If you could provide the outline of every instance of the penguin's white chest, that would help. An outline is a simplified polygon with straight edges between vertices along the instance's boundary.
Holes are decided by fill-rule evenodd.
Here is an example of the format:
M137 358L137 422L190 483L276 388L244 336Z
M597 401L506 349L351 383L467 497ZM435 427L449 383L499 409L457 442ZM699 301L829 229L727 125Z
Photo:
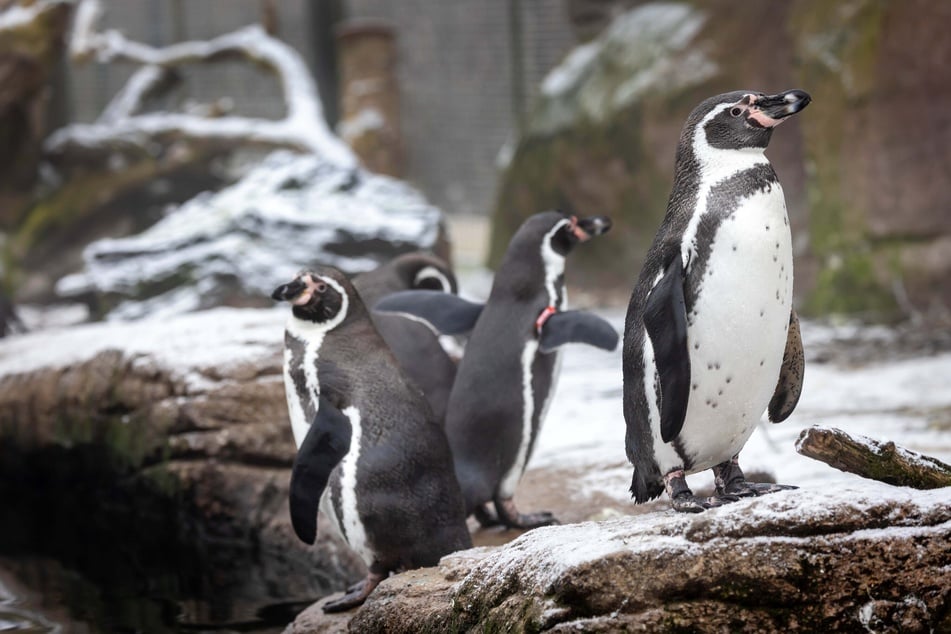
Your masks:
M729 459L739 452L753 431L775 390L784 352L792 299L793 271L791 239L783 192L777 181L768 188L742 200L733 214L723 219L714 235L692 312L688 317L688 346L691 364L691 386L687 412L680 438L693 472L703 470Z

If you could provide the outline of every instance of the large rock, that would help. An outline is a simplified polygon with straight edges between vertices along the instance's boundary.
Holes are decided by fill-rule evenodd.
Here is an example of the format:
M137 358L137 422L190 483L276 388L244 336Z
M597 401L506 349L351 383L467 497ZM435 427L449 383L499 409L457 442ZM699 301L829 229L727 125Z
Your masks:
M604 242L573 255L571 278L629 290L637 276L645 254L665 212L673 174L674 155L682 126L689 112L705 97L735 89L779 90L793 87L791 49L785 25L786 3L733 3L719 0L711 3L659 2L643 4L619 15L597 38L575 49L542 83L536 107L503 172L494 213L490 263L498 262L513 232L528 215L553 207L584 214L608 214L616 223ZM794 118L777 133L770 155L783 182L795 235L805 224L804 172L798 123ZM749 54L737 54L739 42Z
M286 311L219 309L173 319L117 324L94 324L4 339L0 345L0 494L5 506L0 531L7 547L18 542L73 561L81 552L94 552L99 565L113 553L132 553L137 566L158 570L181 558L182 575L201 579L199 586L179 590L186 597L194 591L197 598L217 597L224 609L313 600L365 575L364 564L321 523L317 547L306 547L293 535L287 509L287 496L294 445L288 422L281 371L281 342Z
M880 318L919 312L946 318L951 302L951 215L951 188L944 169L951 160L951 91L943 80L951 45L942 35L951 17L951 5L934 6L922 0L897 4L860 0L846 6L810 0L781 3L738 3L718 0L711 2L647 2L621 13L596 38L574 50L543 82L536 108L503 173L495 209L490 261L497 262L510 236L525 217L547 206L610 215L617 224L605 243L577 255L578 274L590 281L630 288L666 207L679 132L690 110L705 97L737 88L776 91L797 86L815 97L812 107L777 130L767 153L783 183L791 219L797 270L796 295L807 314L856 313ZM599 5L626 8L631 2L617 0ZM602 10L596 23L611 12Z
M920 492L872 484L831 491L796 491L741 502L697 515L662 513L537 529L498 549L476 549L445 557L438 567L409 572L384 581L346 625L357 632L481 631L692 632L833 631L921 632L951 629L951 569L947 568L951 523L951 491ZM300 615L287 633L344 631L340 617L322 617L317 604Z
M332 265L350 274L364 272L403 252L432 249L447 257L440 212L409 184L357 168L343 167L315 156L278 152L269 156L237 183L218 192L201 195L176 208L150 228L134 236L95 241L84 250L85 270L61 279L56 288L61 297L81 297L93 304L97 314L124 319L170 314L219 306L269 306L273 287L294 276L299 270L321 264Z

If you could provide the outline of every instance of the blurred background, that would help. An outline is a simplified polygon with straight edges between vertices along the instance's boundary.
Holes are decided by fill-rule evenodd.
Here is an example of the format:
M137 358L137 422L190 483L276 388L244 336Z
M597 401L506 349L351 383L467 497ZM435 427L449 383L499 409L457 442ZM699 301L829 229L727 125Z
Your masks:
M162 270L107 277L104 264L150 270L158 252L178 251L199 239L195 233L172 244L146 231L203 192L219 191L239 181L274 149L285 148L330 164L345 164L291 132L263 129L283 117L312 132L320 126L350 147L367 173L400 178L438 225L438 237L420 234L394 247L396 252L422 246L452 256L458 266L493 266L522 218L545 208L611 216L617 225L602 248L583 251L568 282L602 290L608 301L624 302L666 206L678 134L688 112L706 96L738 88L774 92L793 87L805 89L815 98L809 110L776 131L769 152L786 192L796 252L796 293L800 311L809 316L850 315L873 321L911 320L946 325L951 294L951 84L948 79L951 43L943 36L951 17L944 3L853 0L846 2L635 2L627 0L512 0L481 3L365 0L102 1L83 38L76 38L72 23L80 5L69 2L26 3L38 17L27 21L24 7L8 0L0 58L3 75L0 176L0 226L5 234L4 287L17 304L80 302L91 317L138 315L135 309L113 312L125 300L144 301L212 275L225 280L251 274L208 248ZM165 48L177 42L214 42L250 24L262 25L261 39L280 43L310 77L319 97L316 122L297 116L294 91L306 91L296 70L241 46L195 55ZM233 280L212 298L178 304L185 307L255 303L258 289ZM354 256L334 263L356 273L394 254L368 243L330 251ZM234 220L217 235L250 229ZM202 131L202 121L235 126ZM195 266L195 258L216 260L214 268ZM382 203L377 216L399 215ZM122 41L101 36L112 29L123 35ZM196 204L213 205L213 197L203 193ZM133 243L102 239L141 236Z

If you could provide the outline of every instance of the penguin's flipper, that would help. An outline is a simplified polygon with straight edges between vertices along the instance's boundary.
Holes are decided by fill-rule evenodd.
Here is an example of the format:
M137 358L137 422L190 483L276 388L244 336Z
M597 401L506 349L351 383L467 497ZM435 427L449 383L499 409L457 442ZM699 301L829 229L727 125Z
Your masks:
M784 421L795 409L801 394L804 375L804 357L798 317L794 309L791 310L785 351L777 385L768 407L768 419L775 424Z
M664 274L648 295L643 318L645 328L653 346L654 358L660 380L661 396L661 435L664 442L671 442L680 432L684 422L688 402L691 371L687 340L686 312L683 286L685 275L679 251L668 265Z
M350 447L352 428L348 417L329 402L326 397L320 396L317 416L310 427L296 455L292 470L289 495L290 514L294 531L303 542L313 545L317 532L317 514L321 496L328 483L330 473L348 452Z
M428 322L440 333L450 335L464 334L470 331L484 308L484 304L471 302L452 294L439 291L417 290L395 292L384 297L372 307L375 311L403 313L415 316Z
M567 343L585 343L604 350L613 351L617 346L619 336L615 329L604 319L591 313L580 311L567 311L554 314L547 318L542 327L539 345L539 350L543 353L550 353L558 347Z

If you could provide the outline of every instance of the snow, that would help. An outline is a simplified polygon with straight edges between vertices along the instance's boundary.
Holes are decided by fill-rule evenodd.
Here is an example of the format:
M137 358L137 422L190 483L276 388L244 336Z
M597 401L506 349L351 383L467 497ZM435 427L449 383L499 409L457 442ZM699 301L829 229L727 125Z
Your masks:
M312 155L298 155L281 150L268 156L261 164L234 185L214 194L203 194L179 206L147 230L135 236L92 242L84 252L85 270L60 279L55 291L66 298L89 292L117 294L140 301L140 288L165 285L176 287L149 300L123 303L109 316L114 319L129 319L158 314L168 315L208 306L203 297L213 298L217 285L226 279L247 295L266 298L277 284L285 282L302 269L318 263L332 265L352 274L376 267L371 248L333 249L340 243L393 244L422 250L435 246L442 213L407 183L362 170L345 168Z
M865 334L853 327L832 330L805 321L802 329L807 358L803 392L794 414L781 424L770 424L763 419L740 455L740 466L748 473L756 471L772 473L778 481L813 490L870 482L854 474L845 473L795 452L795 444L802 430L817 424L895 444L948 463L951 458L951 434L929 428L929 421L936 413L951 407L951 353L850 367L809 361L812 351L835 338ZM534 455L527 468L573 469L586 474L583 479L586 493L601 492L621 501L630 502L629 488L632 469L627 460L624 443L625 425L622 409L621 349L610 353L575 344L564 350L562 373ZM620 308L600 312L622 333L625 313ZM712 485L712 475L708 472L688 476L688 481L694 489ZM888 335L881 327L867 330L873 342ZM873 489L883 493L895 487L872 482ZM951 504L951 491L938 494ZM815 332L815 345L809 338Z
M157 48L127 39L122 33L112 30L98 33L95 29L103 8L98 0L83 0L78 7L70 47L74 57L95 54L101 63L122 60L142 65L97 122L90 124L73 124L60 129L50 136L45 145L46 151L55 152L67 145L110 147L121 141L139 146L145 140L168 134L182 134L196 138L212 138L301 148L343 168L354 168L358 163L350 148L331 132L326 124L316 85L304 60L292 47L268 35L260 25L252 25L210 40L181 42L162 48ZM211 60L222 53L239 51L252 62L270 68L281 82L288 113L283 119L273 120L231 116L212 118L169 112L136 114L147 90L158 74L148 67L170 68L191 63Z
M951 489L918 491L867 480L798 454L794 448L801 431L816 424L888 442L951 464L951 433L929 428L929 421L951 410L951 390L947 389L951 368L951 353L866 363L857 367L809 361L838 336L858 337L858 346L888 338L887 329L835 330L804 321L803 332L807 360L804 389L797 409L787 421L777 425L761 422L739 457L745 472L767 471L780 482L798 485L801 489L740 502L703 513L704 521L722 531L737 525L737 517L800 515L820 522L832 501L858 509L898 502L929 508L951 505ZM60 367L90 359L103 350L120 348L137 363L166 367L193 393L207 388L215 369L228 364L278 363L287 307L268 309L216 309L168 318L160 314L135 323L116 322L52 328L0 340L0 376L28 372L44 366ZM621 351L608 352L581 345L568 345L563 352L562 372L529 469L569 469L581 474L582 495L604 495L631 505L629 487L631 472L624 449L625 424L622 413ZM462 276L462 294L473 299L485 298L485 275ZM597 525L586 525L575 544L589 544L599 555L622 544L596 544ZM618 307L596 311L623 332L624 310ZM569 563L593 553L560 545L559 556ZM710 472L688 476L691 487L700 488L713 484ZM541 540L546 528L531 532Z
M287 314L287 307L271 309L241 309L221 308L184 315L171 319L157 317L138 322L85 324L77 326L56 328L0 339L0 376L26 373L46 367L61 368L87 361L107 350L120 350L136 364L155 366L169 370L173 378L184 381L189 392L201 392L212 380L207 377L207 372L226 365L277 363Z

